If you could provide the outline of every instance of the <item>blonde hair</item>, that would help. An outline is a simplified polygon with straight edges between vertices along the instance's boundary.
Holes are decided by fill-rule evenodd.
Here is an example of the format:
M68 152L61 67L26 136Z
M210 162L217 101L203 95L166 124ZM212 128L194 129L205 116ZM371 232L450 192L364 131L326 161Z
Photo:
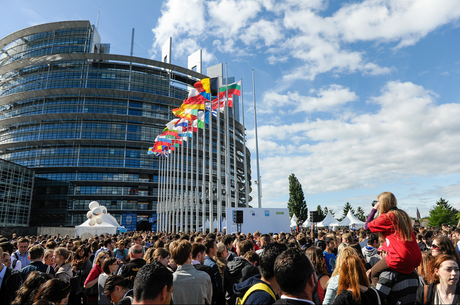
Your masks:
M413 230L411 221L409 217L406 212L397 208L397 201L395 195L390 192L385 192L378 195L378 200L380 203L380 215L392 213L394 216L394 218L390 218L397 234L398 238L400 238L404 241L412 241L412 236ZM387 214L386 217L390 217Z
M73 261L73 257L72 252L63 247L59 247L54 250L55 252L55 257L57 254L58 258L59 256L63 256L65 260L64 264L69 263L70 263Z
M354 248L348 246L344 246L338 255L336 259L335 269L334 270L331 276L332 279L332 277L340 274L342 263L348 256L354 256L358 257L358 254Z

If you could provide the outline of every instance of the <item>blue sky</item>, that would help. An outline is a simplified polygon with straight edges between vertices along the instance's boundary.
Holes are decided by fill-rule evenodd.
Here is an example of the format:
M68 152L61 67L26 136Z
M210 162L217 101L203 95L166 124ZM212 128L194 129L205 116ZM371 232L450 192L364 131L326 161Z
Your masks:
M346 201L369 212L371 203L380 192L391 191L397 196L400 206L414 217L417 206L423 217L440 197L446 198L455 207L460 209L460 106L459 102L460 50L460 2L456 0L369 0L359 1L287 0L283 1L253 0L238 1L232 0L201 1L196 0L142 1L2 1L2 23L0 37L35 24L67 20L89 20L95 25L100 4L99 31L103 42L110 43L112 54L130 54L131 28L136 29L134 55L160 60L161 47L168 37L173 36L172 64L187 66L187 57L199 48L203 49L204 68L221 62L229 65L229 75L243 79L246 123L253 164L252 171L255 178L255 154L251 70L255 69L263 207L285 207L288 199L288 176L293 172L302 183L308 207L327 206L339 214ZM252 195L257 200L256 186Z

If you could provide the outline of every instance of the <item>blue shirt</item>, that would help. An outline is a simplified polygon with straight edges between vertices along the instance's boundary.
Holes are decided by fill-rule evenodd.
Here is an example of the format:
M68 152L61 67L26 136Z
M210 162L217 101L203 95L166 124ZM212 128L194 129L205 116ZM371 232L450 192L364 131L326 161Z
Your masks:
M335 268L335 266L336 256L332 253L330 254L326 251L323 252L325 258L327 267L330 273L332 274Z
M28 251L27 250L23 256L18 250L13 253L13 257L19 260L22 264L22 269L30 264L30 261L28 257L29 255Z
M6 266L2 264L3 268L1 272L0 273L0 287L1 287L3 279L5 276L5 275L7 268Z

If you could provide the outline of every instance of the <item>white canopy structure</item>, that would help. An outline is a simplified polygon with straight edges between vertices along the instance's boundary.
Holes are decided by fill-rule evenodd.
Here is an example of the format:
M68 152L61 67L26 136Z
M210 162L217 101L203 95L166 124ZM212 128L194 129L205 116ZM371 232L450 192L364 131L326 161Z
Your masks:
M307 219L301 226L305 228L311 227L310 218L309 220L310 216L309 214Z
M294 213L290 221L290 225L291 229L292 227L296 227L297 225L297 220L298 220L295 214Z
M333 214L328 213L324 219L316 225L318 226L316 227L330 227L339 226L339 224L337 220L331 215Z
M354 228L358 229L364 227L365 223L365 222L360 221L357 217L352 214L351 211L348 211L348 213L344 219L340 222L339 221L339 226L354 226Z
M103 222L100 224L96 224L92 226L89 225L90 219L86 220L83 224L75 227L76 235L81 237L82 239L92 237L97 234L97 235L104 234L115 234L117 230L120 226L116 219L112 215L108 214L102 215Z

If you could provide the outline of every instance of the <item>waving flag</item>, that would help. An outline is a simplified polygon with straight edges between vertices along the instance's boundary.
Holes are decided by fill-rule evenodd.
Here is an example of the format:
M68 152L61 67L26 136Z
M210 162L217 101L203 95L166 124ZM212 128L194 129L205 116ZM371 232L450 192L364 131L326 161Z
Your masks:
M185 99L181 107L181 108L186 109L197 109L204 110L205 106L205 102L209 99L207 99L200 94L197 89L193 88L189 90L189 94L187 99Z
M227 89L228 87L228 95L235 95L240 96L241 94L241 79L240 81L227 85L229 86L224 86L219 88L219 97L222 97L226 95Z

